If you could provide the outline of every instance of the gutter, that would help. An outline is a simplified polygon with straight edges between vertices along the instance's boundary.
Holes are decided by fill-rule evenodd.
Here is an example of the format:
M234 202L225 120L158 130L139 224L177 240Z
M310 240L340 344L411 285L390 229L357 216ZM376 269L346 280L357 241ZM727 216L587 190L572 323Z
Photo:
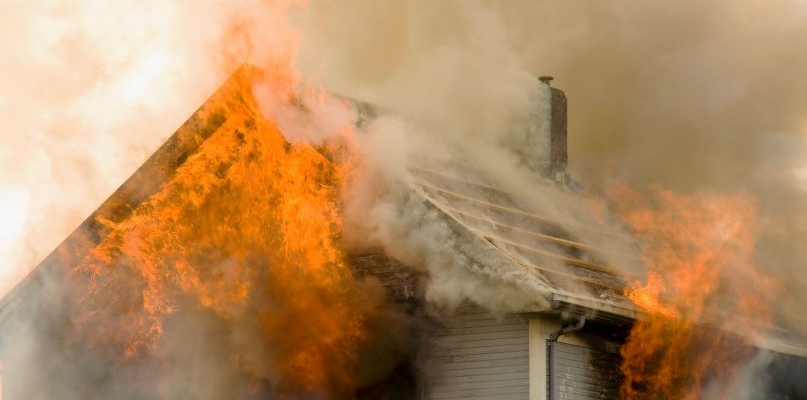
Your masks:
M570 311L576 314L589 315L589 319L597 320L611 324L623 326L632 324L636 320L641 318L641 314L631 305L625 304L621 304L611 301L599 300L589 297L585 297L564 293L555 292L551 295L550 306L552 311Z
M549 342L556 342L560 336L569 333L578 331L582 329L586 321L586 316L582 315L578 317L578 322L573 325L567 325L563 326L557 330L550 334Z

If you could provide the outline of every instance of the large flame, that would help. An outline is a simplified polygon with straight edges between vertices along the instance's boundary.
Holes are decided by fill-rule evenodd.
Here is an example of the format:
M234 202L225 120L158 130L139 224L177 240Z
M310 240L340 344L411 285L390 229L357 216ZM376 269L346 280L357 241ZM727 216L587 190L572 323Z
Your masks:
M761 275L753 265L755 206L752 200L744 196L683 196L658 188L653 189L653 205L645 204L636 192L621 185L612 192L622 216L642 240L641 248L644 260L649 270L646 284L637 283L626 291L627 296L647 314L637 321L621 351L623 358L622 369L626 377L620 393L624 399L654 398L675 399L693 399L701 397L707 382L718 398L728 396L732 378L732 367L745 360L751 353L751 340L768 318L765 293L771 286L770 280Z
M29 272L155 150L231 72L246 60L262 65L272 59L294 57L299 35L289 22L289 14L300 8L296 0L117 0L43 0L35 2L12 0L0 3L4 38L0 51L0 119L4 124L0 137L0 210L0 260L0 294L5 294Z
M235 93L223 94L211 101L225 101L226 120L148 201L138 207L128 219L118 225L71 275L81 293L76 328L78 339L90 347L120 355L122 362L135 362L144 357L159 357L166 318L189 309L204 309L222 322L223 329L245 331L258 339L235 354L240 371L257 390L273 393L327 393L330 398L339 398L353 389L357 346L365 334L363 324L375 301L354 282L340 249L340 193L346 179L345 140L336 137L319 146L287 142L276 124L263 116L252 93L253 74L230 88ZM281 69L262 77L276 89L279 83L294 76ZM278 91L276 100L303 109L288 91ZM344 127L342 138L350 134L349 127Z

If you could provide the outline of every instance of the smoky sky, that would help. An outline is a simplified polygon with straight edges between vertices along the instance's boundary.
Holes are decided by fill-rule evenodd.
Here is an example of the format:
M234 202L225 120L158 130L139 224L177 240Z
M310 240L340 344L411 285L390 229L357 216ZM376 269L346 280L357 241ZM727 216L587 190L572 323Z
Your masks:
M569 100L569 162L572 175L594 194L615 181L628 183L640 190L655 184L687 195L749 195L755 199L758 210L756 258L760 268L781 282L776 291L785 299L777 311L795 317L807 282L802 272L807 254L807 195L805 177L807 141L807 82L801 77L807 69L807 5L798 1L644 1L592 2L556 0L536 1L412 1L404 3L346 0L315 3L302 18L301 69L330 87L382 105L413 119L483 135L500 130L528 105L530 80L539 75L554 75L553 85L565 91Z
M807 42L807 8L803 2L780 0L767 2L697 1L664 2L656 1L598 2L510 2L500 7L514 47L533 71L553 74L570 99L569 140L571 168L593 185L610 175L640 185L657 184L686 193L748 193L756 199L759 212L757 259L759 266L776 278L782 279L781 294L798 305L807 281L802 273L807 256L804 244L807 237L807 197L801 172L807 164L807 83L802 77L807 68L807 56L801 49ZM797 307L784 312L801 317Z

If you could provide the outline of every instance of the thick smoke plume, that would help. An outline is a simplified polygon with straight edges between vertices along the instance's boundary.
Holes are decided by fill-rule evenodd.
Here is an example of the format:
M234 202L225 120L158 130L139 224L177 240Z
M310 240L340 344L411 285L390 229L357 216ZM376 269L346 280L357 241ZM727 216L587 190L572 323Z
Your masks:
M562 221L575 222L581 217L550 185L535 186L541 179L534 167L542 161L541 149L535 138L546 135L549 91L524 64L509 42L507 26L500 11L492 4L476 1L430 3L414 2L394 4L365 1L315 3L295 20L302 28L300 66L302 71L337 92L373 104L385 116L367 125L362 147L367 161L383 183L374 189L362 186L361 194L372 199L360 201L359 215L347 215L348 221L358 221L359 237L375 239L392 253L405 254L406 260L425 267L434 279L428 285L427 296L436 303L450 308L462 300L472 299L498 311L524 309L547 294L547 288L537 287L527 291L493 289L489 296L482 288L523 281L488 263L489 270L477 270L472 274L446 266L469 264L461 238L445 236L447 220L433 223L429 213L411 205L409 197L389 187L389 182L408 183L406 167L412 164L411 156L442 159L462 160L486 172L489 179L515 195L524 206L540 215L551 215ZM472 282L478 274L482 282Z

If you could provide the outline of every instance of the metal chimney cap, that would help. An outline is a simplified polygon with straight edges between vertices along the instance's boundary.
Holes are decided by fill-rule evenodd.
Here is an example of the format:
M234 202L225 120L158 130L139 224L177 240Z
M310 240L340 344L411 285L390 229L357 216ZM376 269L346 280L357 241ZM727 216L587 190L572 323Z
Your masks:
M550 83L554 78L554 77L546 75L542 76L541 75L538 79L542 82L548 85L550 84Z

